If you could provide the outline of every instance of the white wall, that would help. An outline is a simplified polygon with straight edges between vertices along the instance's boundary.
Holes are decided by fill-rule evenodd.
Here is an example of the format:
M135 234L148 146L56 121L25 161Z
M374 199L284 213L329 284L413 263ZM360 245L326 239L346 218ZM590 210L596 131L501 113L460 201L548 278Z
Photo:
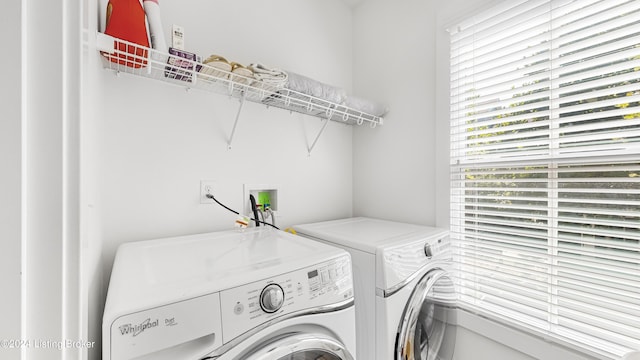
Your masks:
M84 263L89 275L84 281L88 291L90 340L97 341L105 293L117 245L130 241L232 228L236 216L216 205L200 205L199 200L200 179L216 180L215 196L229 207L243 211L243 183L277 185L279 192L279 226L284 227L296 223L352 216L352 128L336 122L331 122L309 157L306 149L322 125L320 120L252 103L245 103L231 151L226 147L238 106L237 100L196 90L187 91L183 88L103 70L96 51L90 50L86 59L83 144L85 193L83 206L89 225L85 234L89 239ZM186 49L204 56L215 54L245 64L256 62L297 72L351 91L352 62L351 11L339 0L281 0L265 2L252 0L192 2L161 0L162 21L167 29L174 23L185 27ZM89 15L88 26L90 39L98 23ZM99 359L95 351L90 357Z
M434 226L437 211L434 205L435 193L435 89L433 85L435 80L435 1L406 0L400 1L368 0L354 10L354 87L356 91L370 98L387 102L390 110L381 129L373 132L364 128L356 129L354 135L354 214L362 216L370 216Z
M22 57L20 52L22 31L21 26L22 6L21 2L11 2L4 4L2 19L0 23L0 34L14 34L5 38L5 48L10 50L6 52L13 55L0 57L0 68L10 70L5 72L0 90L0 106L3 114L0 123L0 163L3 169L0 178L0 218L2 222L0 229L0 239L2 239L2 251L0 251L0 274L2 274L2 294L0 298L0 339L19 339L21 335L21 249L21 190L22 168L21 101L22 97L21 72ZM0 357L9 360L20 359L20 354L18 350L0 349Z

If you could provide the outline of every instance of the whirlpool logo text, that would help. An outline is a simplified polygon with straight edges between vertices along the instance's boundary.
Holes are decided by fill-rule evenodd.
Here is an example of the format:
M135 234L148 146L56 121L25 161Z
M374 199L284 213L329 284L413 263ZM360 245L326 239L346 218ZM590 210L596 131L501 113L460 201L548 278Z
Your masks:
M159 326L159 320L157 319L153 321L149 318L138 324L124 324L118 327L122 335L129 335L136 336L142 333L147 330Z

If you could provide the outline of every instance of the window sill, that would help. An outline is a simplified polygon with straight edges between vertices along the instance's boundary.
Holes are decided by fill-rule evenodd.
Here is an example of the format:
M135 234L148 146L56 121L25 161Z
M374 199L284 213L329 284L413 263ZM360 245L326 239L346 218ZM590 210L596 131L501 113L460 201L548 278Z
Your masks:
M478 335L537 359L589 360L603 359L602 355L591 353L584 349L580 349L569 344L564 344L559 341L543 337L541 334L536 334L534 331L505 324L501 321L477 314L464 309L458 309L457 318L457 325L466 329Z

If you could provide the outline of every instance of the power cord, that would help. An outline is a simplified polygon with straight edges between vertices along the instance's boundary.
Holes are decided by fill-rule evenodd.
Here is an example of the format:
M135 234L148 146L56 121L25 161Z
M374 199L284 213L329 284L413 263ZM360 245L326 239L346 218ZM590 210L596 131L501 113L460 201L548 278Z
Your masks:
M218 201L212 194L206 194L206 197L213 200L219 205L229 211L236 214L236 215L240 215L240 213L239 212L232 209ZM270 226L278 230L280 230L278 227L272 224L258 219L252 218L250 220L262 223L263 224Z
M258 211L255 198L251 193L249 196L249 197L251 204L252 209L254 218L255 220L256 227L260 226L260 221L258 218Z

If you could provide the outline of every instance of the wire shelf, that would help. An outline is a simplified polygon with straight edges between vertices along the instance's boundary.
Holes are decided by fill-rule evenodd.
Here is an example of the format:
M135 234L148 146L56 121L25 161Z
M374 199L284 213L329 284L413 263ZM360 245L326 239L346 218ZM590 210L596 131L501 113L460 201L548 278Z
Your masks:
M288 110L294 112L353 125L360 125L367 123L372 127L383 124L383 118L316 97L285 88L277 88L268 83L211 66L203 63L193 54L184 51L179 54L164 53L98 32L97 46L103 58L104 67L119 73L125 73L152 79L188 88L194 88L235 97L253 102Z

